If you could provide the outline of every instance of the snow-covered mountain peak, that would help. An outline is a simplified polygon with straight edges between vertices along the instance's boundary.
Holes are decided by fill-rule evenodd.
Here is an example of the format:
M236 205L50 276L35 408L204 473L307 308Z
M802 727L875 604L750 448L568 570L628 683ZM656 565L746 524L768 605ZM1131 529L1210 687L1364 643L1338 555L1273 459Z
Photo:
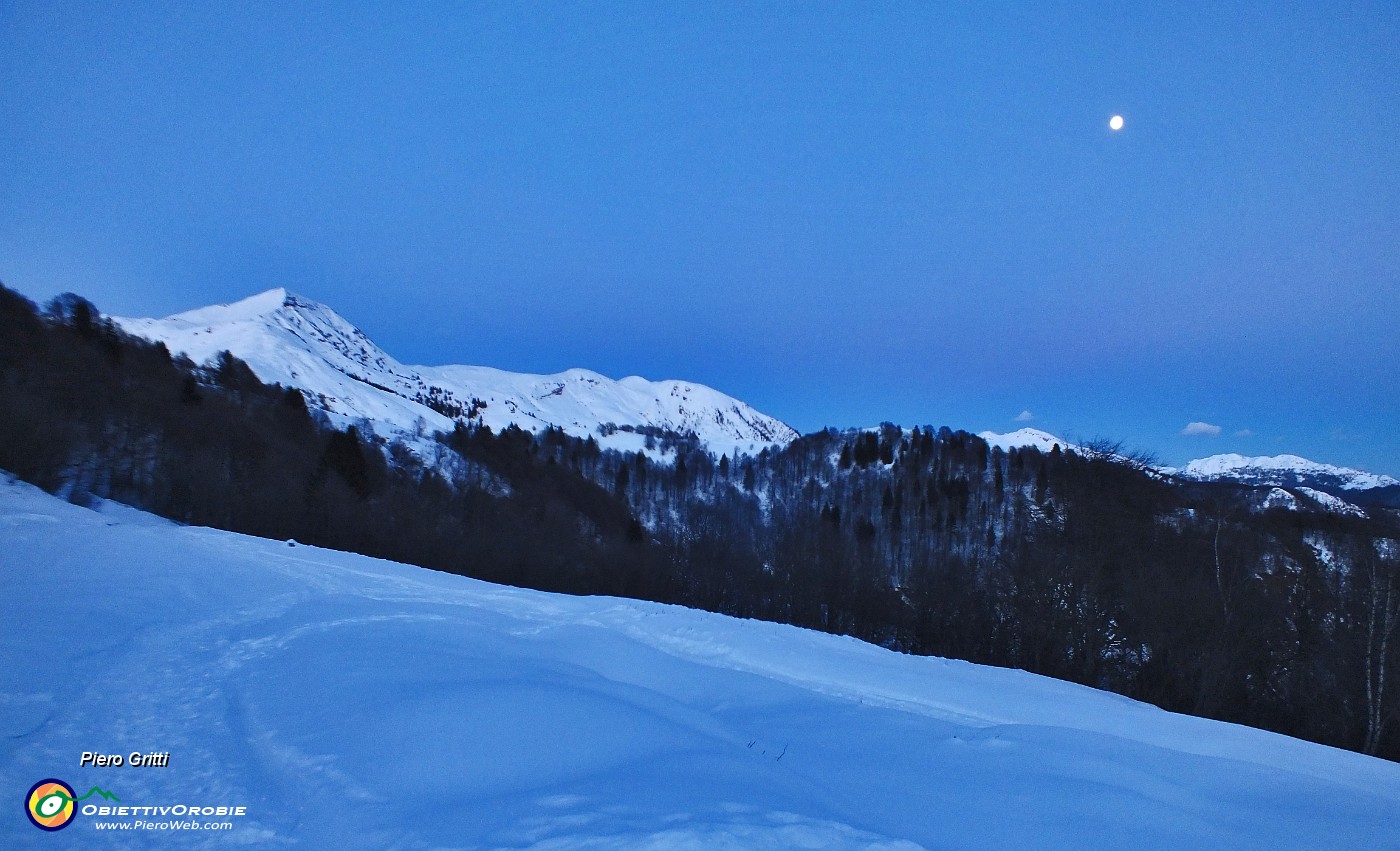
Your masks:
M383 378L407 386L413 382L412 370L404 368L352 324L329 307L278 287L236 302L199 308L162 319L115 319L129 333L164 341L172 352L182 353L201 364L226 349L247 362L261 379L300 388L313 394L324 393L324 387L307 384L317 374L318 359L334 372L358 381L384 384ZM367 412L340 411L334 404L327 410L357 416L370 416ZM332 399L342 394L329 394Z
M1388 476L1316 462L1294 455L1263 456L1251 457L1230 453L1194 460L1176 473L1181 477L1205 481L1228 479L1253 484L1282 486L1319 485L1346 490L1363 490L1400 485L1400 481Z
M207 306L173 315L167 320L179 320L194 325L222 325L233 322L254 320L268 315L285 307L291 307L307 301L283 288L274 288L232 303Z
M991 446L1006 451L1015 448L1033 447L1042 452L1050 453L1056 445L1063 451L1080 451L1078 447L1054 435L1038 429L1026 427L1004 434L987 431L981 432L977 435Z
M636 376L615 380L585 369L572 369L553 375L524 374L477 366L414 366L401 364L330 307L277 287L234 303L200 308L161 319L115 319L127 332L164 342L170 350L204 364L226 349L249 364L262 381L298 387L334 419L362 423L385 435L418 434L425 428L450 430L454 420L475 419L497 430L512 424L534 432L553 426L580 437L590 435L619 450L643 449L646 431L693 432L716 453L742 453L791 442L798 434L784 423L710 387L678 380L652 381Z

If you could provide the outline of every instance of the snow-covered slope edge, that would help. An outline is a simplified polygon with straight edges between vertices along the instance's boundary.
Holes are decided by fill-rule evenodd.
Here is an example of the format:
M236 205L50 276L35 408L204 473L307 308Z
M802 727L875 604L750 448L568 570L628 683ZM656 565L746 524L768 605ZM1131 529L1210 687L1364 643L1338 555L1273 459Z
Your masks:
M1260 731L1171 714L1115 696L1019 672L891 653L853 640L660 605L607 598L575 598L507 588L348 554L163 523L127 509L94 512L64 503L27 486L0 482L0 661L8 673L0 700L0 782L17 800L36 780L55 776L84 791L98 784L131 805L208 802L248 807L229 833L183 836L192 843L355 848L407 847L1002 848L1011 847L1264 848L1375 847L1399 844L1400 769L1397 765ZM166 769L78 768L81 751L129 752L170 751ZM40 835L14 807L0 817L0 846L30 847ZM93 845L96 817L80 816L72 826L42 840L59 848Z
M262 381L298 387L310 394L311 401L343 423L364 419L381 434L398 435L451 428L452 417L473 417L497 430L511 423L534 432L553 425L579 437L590 435L618 449L641 449L644 437L625 431L600 435L599 427L609 424L695 434L716 453L753 452L766 446L784 445L798 436L792 428L738 400L703 385L677 380L651 381L635 376L614 380L580 368L553 375L531 375L473 366L415 366L401 364L329 307L276 288L232 304L207 307L160 319L113 318L128 333L164 342L171 351L203 364L225 349L247 362Z

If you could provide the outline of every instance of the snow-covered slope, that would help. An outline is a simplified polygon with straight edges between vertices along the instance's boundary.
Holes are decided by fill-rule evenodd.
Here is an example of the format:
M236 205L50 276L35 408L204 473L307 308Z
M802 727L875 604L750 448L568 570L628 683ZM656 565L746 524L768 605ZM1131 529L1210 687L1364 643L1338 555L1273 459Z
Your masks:
M1259 485L1294 486L1348 490L1361 490L1400 485L1400 481L1388 476L1315 462L1298 456L1248 457L1236 454L1222 454L1192 461L1176 473L1179 477L1204 481L1211 481L1224 479Z
M849 639L656 604L522 591L347 554L171 524L110 504L95 513L0 478L0 786L14 803L38 780L58 777L81 794L100 786L129 807L242 805L230 831L180 831L181 847L452 848L1367 848L1400 846L1400 766L1247 728L1175 715L1121 697L1011 670L900 655ZM43 835L13 806L0 811L0 848L145 847L172 842L171 828L135 829L96 837L98 822L171 822L157 813L114 818L83 814L61 832ZM81 752L128 753L170 752L168 768L78 767Z
M1322 510L1329 513L1351 516L1365 517L1366 513L1363 509L1331 494L1311 488L1301 486L1297 488L1299 493L1310 499Z
M1056 436L1034 428L1023 428L1010 433L1000 434L989 431L982 431L977 435L993 447L998 447L1005 451L1015 448L1033 447L1044 453L1050 453L1057 444L1062 451L1081 451L1080 448Z
M1273 486L1259 502L1259 506L1265 510L1274 509L1282 509L1292 511L1298 510L1299 502L1296 496L1287 490Z
M401 364L329 307L277 288L233 304L202 308L162 319L113 318L127 332L165 343L170 350L203 364L225 349L245 360L262 381L298 387L341 423L367 418L378 433L389 435L412 434L424 428L438 430L451 429L450 415L474 416L497 430L511 423L534 432L553 425L579 437L589 435L619 449L640 449L645 439L634 433L599 434L599 427L608 424L695 433L715 452L753 452L770 445L785 444L798 436L789 426L707 386L683 381L650 381L636 376L615 380L578 368L554 375L522 374L475 366L414 366Z

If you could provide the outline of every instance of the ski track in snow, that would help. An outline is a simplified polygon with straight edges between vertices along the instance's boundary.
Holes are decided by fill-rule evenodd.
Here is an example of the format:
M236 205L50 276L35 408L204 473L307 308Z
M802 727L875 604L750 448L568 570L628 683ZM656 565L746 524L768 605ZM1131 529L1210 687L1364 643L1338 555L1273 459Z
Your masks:
M1279 848L1400 847L1400 766L1247 728L1175 715L1117 696L1011 670L895 654L851 639L667 606L602 597L568 597L509 588L343 553L170 524L112 503L87 511L8 480L0 485L0 611L7 625L0 648L0 784L15 801L37 779L56 776L80 788L101 784L129 803L230 803L249 807L228 834L113 833L95 837L90 816L49 837L36 832L15 805L0 815L0 847L112 847L489 848ZM81 751L170 750L169 769L77 768Z

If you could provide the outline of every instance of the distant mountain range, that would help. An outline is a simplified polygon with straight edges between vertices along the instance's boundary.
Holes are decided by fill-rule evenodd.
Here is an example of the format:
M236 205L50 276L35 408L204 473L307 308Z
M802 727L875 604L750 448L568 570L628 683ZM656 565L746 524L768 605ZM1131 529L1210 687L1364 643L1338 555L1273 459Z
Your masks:
M786 446L799 433L780 420L710 387L680 380L653 381L634 376L615 380L581 368L550 375L515 373L483 366L417 366L401 364L332 308L279 288L230 304L206 307L159 319L113 317L126 332L165 343L172 352L204 364L226 350L246 362L262 381L296 387L339 425L358 423L384 436L401 439L452 428L454 421L474 421L498 430L512 424L535 433L552 426L579 437L591 436L603 446L624 451L645 451L660 434L693 434L714 454L753 454L764 448ZM1296 456L1255 457L1227 454L1196 460L1179 469L1161 467L1157 472L1187 481L1233 481L1251 485L1308 489L1360 500L1363 493L1400 490L1400 479L1316 462ZM1039 429L1025 428L1006 434L983 432L978 436L1004 450L1023 447L1084 453L1084 448Z
M1297 456L1248 457L1236 454L1222 454L1192 461L1181 468L1159 467L1155 472L1178 480L1204 482L1226 481L1268 489L1260 506L1296 509L1300 504L1339 514L1364 514L1354 503L1395 503L1400 493L1400 480L1381 474L1321 463ZM990 445L1004 449L1033 447L1047 453L1058 445L1062 451L1085 452L1083 448L1047 432L1032 428L1024 428L1004 435L988 431L978 434Z
M650 433L694 434L713 451L755 453L765 447L785 445L799 435L790 426L710 387L680 380L651 381L635 376L615 380L581 368L550 375L513 373L482 366L417 366L401 364L330 307L278 288L229 304L201 308L161 319L113 318L128 333L163 342L171 351L203 364L225 350L245 361L262 381L300 388L339 425L358 422L387 437L403 437L434 430L451 430L454 420L472 420L499 430L511 424L535 433L552 426L579 437L591 436L604 446L625 451L644 450Z
M1359 491L1380 488L1400 486L1400 481L1388 476L1315 462L1295 455L1282 455L1270 457L1247 457L1236 454L1221 454L1193 461L1175 473L1180 477L1204 481L1225 479L1260 485L1289 486L1303 486L1329 490Z

